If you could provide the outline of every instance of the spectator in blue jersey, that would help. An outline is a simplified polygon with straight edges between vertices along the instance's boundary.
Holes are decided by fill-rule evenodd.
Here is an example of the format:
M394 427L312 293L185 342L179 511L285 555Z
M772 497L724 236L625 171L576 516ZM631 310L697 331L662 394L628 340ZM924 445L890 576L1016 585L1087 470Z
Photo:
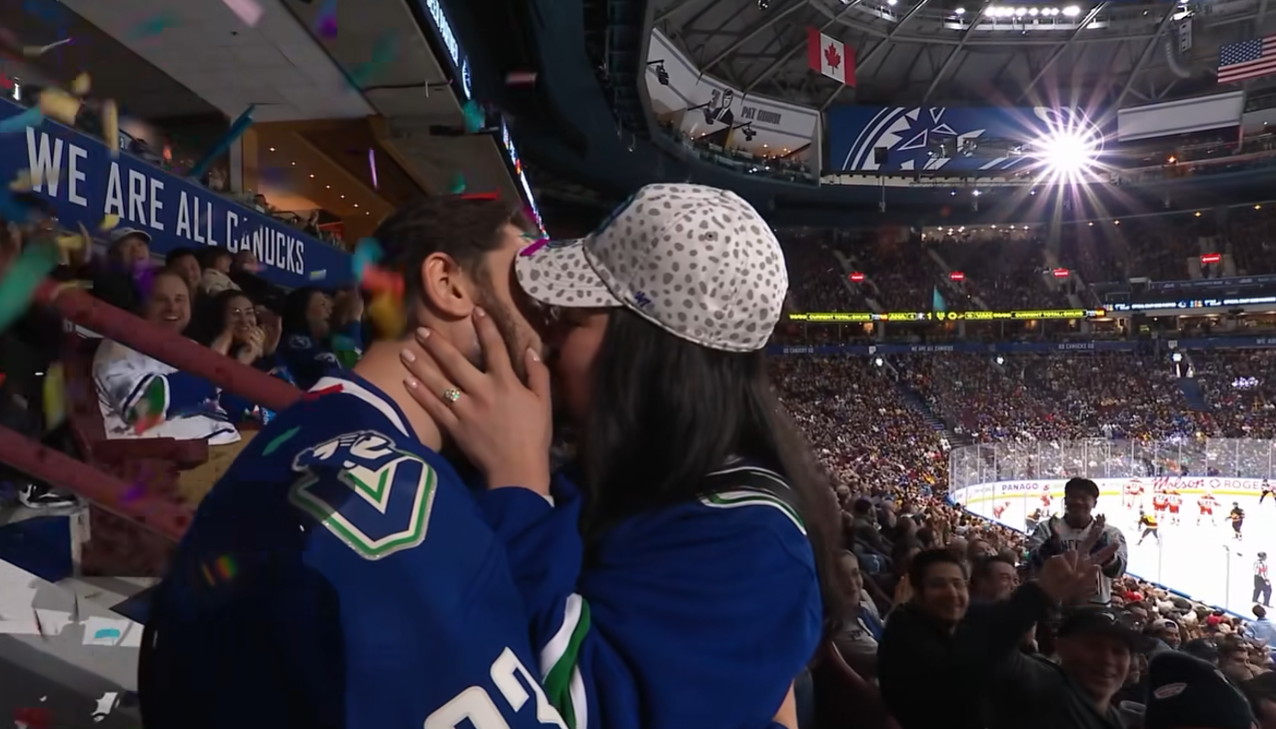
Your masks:
M649 729L770 727L795 678L846 614L843 585L837 576L833 491L814 471L814 458L774 396L766 376L765 345L779 318L788 284L782 252L766 221L746 202L732 192L696 185L660 184L644 187L600 228L584 239L547 245L514 261L518 285L545 313L549 362L563 415L582 436L577 446L585 498L566 479L521 481L509 478L510 463L543 463L549 440L546 402L536 383L524 386L494 327L480 319L486 374L456 349L452 339L426 330L419 343L431 357L405 356L413 396L482 473L488 486L479 503L501 539L530 615L533 642L545 645L540 661L548 696L560 706L568 726Z
M202 503L153 600L140 659L138 688L147 729L278 729L285 727L336 729L567 728L541 686L545 656L571 645L569 633L532 642L529 615L501 543L479 502L442 451L450 448L442 427L414 402L404 384L400 350L416 345L407 340L374 342L353 370L335 370L267 425ZM403 274L409 317L480 362L474 320L480 308L512 354L546 398L539 416L509 423L528 427L540 445L530 463L508 458L492 482L548 489L548 374L532 357L541 341L511 298L511 264L533 229L516 202L438 197L415 202L391 214L374 233L385 253L380 265ZM519 521L534 533L540 521L559 515L527 511ZM580 555L557 553L554 562L569 565ZM574 726L589 729L584 715Z
M287 369L289 375L299 388L308 389L329 371L340 364L336 349L353 347L361 353L362 347L361 319L363 310L363 299L355 292L341 292L335 299L317 288L304 287L292 291L285 300L282 316L283 332L277 352L279 364Z

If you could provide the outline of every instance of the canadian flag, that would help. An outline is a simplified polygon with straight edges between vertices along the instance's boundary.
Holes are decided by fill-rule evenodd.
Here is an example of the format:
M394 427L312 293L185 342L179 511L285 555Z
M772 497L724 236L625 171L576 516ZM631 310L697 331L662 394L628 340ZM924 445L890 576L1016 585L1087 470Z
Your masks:
M854 48L848 48L841 42L821 32L818 28L808 27L808 58L810 68L819 72L828 77L850 86L855 87L855 63Z

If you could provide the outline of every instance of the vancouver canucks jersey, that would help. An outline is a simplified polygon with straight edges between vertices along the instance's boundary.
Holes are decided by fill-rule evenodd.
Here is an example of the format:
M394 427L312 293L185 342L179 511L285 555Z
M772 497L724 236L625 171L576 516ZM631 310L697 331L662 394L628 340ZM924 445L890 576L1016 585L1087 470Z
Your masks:
M369 729L515 729L566 726L540 686L538 654L529 641L529 616L501 543L485 523L475 499L446 460L420 444L398 406L365 381L345 372L321 380L310 393L263 429L204 500L155 598L143 648L139 684L147 729L287 729L291 727Z

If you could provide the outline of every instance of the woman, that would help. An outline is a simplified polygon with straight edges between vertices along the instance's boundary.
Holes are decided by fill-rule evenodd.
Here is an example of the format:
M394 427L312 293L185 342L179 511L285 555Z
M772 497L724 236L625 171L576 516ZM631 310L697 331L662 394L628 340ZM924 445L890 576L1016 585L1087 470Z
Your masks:
M307 390L324 375L328 369L342 365L353 365L350 361L342 362L343 358L357 360L362 347L361 322L363 303L357 292L342 292L335 300L317 288L305 287L292 291L285 300L283 318L283 334L278 351L278 360L293 382L303 390Z
M265 369L273 367L273 357L281 336L281 322L278 316L258 308L248 296L237 290L227 290L216 296L211 303L198 340L221 354L233 357L244 363Z
M767 382L763 349L778 320L788 282L779 243L754 209L733 193L695 185L655 185L644 188L603 227L585 240L547 247L516 259L517 280L530 299L556 310L546 338L565 415L582 435L578 453L585 498L561 477L543 489L550 436L549 375L533 352L519 362L532 389L522 385L489 317L475 312L487 373L478 370L440 337L418 336L428 359L406 352L409 391L485 476L490 490L478 496L481 508L505 543L507 559L527 602L547 693L573 727L769 727L787 691L844 609L835 576L829 487L816 476L809 450L783 413Z

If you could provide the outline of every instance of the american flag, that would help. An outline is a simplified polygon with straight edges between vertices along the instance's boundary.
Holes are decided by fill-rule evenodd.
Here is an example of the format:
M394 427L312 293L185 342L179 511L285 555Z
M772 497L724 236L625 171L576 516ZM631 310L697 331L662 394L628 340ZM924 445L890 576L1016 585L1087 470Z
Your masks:
M1218 83L1232 83L1276 73L1276 35L1270 35L1265 37L1221 46L1218 70Z

